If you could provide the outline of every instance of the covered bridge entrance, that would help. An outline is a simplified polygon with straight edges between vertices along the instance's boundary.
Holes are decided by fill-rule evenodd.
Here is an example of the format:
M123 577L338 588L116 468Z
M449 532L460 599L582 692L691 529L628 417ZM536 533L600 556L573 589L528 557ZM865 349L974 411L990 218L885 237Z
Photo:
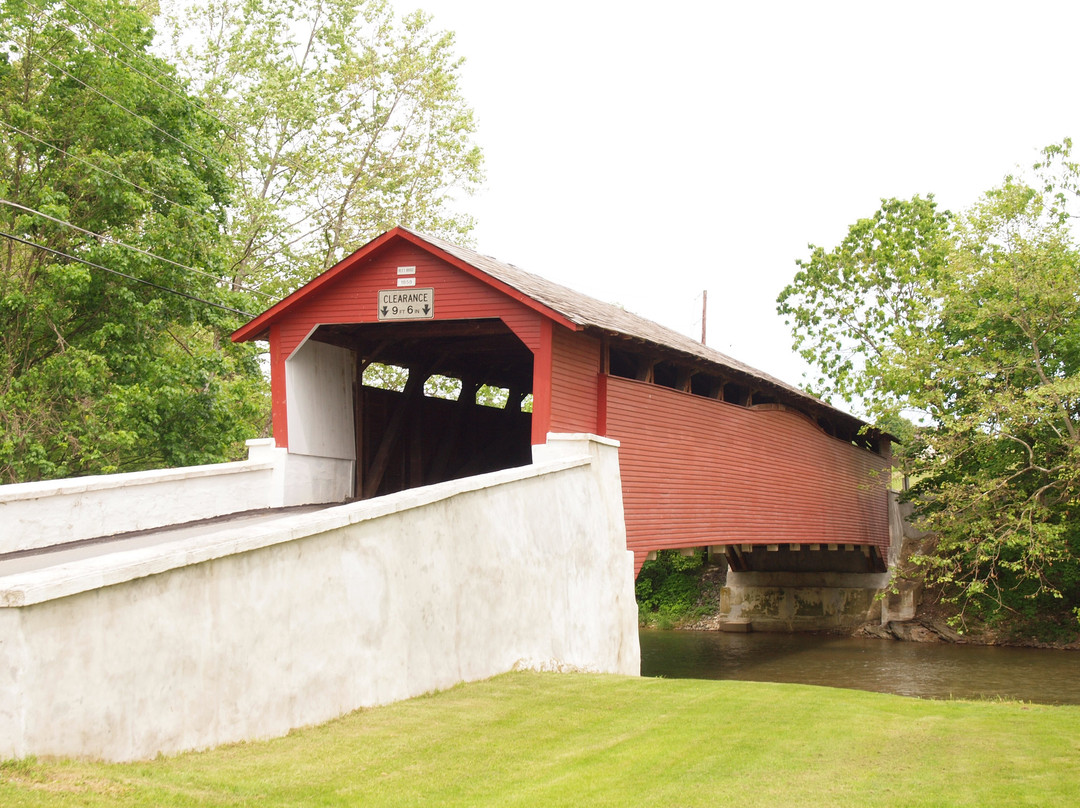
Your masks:
M275 441L293 454L353 461L354 496L362 498L530 462L532 445L545 443L548 432L593 433L619 440L627 537L639 570L649 551L721 545L736 570L826 569L847 572L884 571L888 545L888 436L863 429L864 423L803 392L671 330L468 249L400 227L383 234L237 331L233 340L269 340ZM408 380L396 391L364 385L364 372L375 362L407 368ZM456 402L426 395L424 383L435 377L452 378L460 389ZM502 407L477 405L476 393L483 385L501 390Z
M532 353L501 320L493 319L439 321L417 326L409 323L321 325L310 338L347 350L345 371L353 370L353 410L352 429L356 442L355 491L358 499L529 463L531 459L531 416L521 408L532 387ZM363 384L365 372L374 362L407 371L398 375L398 389ZM483 387L498 389L501 407L476 403ZM342 432L347 440L349 425L344 422Z

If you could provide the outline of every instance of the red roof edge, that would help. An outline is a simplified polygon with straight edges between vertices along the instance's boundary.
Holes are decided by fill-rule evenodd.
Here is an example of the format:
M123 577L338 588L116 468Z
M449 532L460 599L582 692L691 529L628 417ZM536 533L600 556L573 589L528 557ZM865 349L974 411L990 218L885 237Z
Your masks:
M279 318L286 310L343 274L393 240L402 239L421 248L563 326L573 330L580 330L581 326L577 325L555 310L537 301L528 295L488 274L425 240L422 236L397 226L372 240L265 311L231 334L232 342L241 342L264 338L271 324Z

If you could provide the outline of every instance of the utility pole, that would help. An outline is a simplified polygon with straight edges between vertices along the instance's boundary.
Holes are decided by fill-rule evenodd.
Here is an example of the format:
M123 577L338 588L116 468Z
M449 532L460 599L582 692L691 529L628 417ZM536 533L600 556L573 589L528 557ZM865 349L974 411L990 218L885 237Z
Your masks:
M701 335L701 342L704 346L706 343L706 328L707 306L707 290L703 290L702 298L703 300L703 306L701 322L702 326Z

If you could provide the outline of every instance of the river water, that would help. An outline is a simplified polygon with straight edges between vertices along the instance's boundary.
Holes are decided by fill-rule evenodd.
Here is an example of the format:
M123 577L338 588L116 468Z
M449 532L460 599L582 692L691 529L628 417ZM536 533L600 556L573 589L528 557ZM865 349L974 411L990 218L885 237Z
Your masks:
M795 683L850 688L926 698L1002 698L1049 704L1080 704L1080 652L1076 651L918 643L802 634L749 633L745 634L704 631L666 631L641 629L641 675L650 677L720 679Z

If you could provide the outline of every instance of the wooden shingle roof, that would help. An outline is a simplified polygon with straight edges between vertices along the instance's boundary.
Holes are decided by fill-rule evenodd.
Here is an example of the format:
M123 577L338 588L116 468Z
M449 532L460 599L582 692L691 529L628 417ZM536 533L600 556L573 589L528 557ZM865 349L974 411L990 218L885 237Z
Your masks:
M570 324L579 329L649 345L716 368L718 372L729 371L819 414L826 412L856 427L863 426L864 422L789 384L680 333L618 307L583 294L510 264L442 239L399 226L378 237L232 334L234 342L265 337L268 326L292 304L351 267L357 258L369 254L397 236L443 257L500 287L508 287L533 302L535 308L565 325Z
M512 265L441 239L404 228L399 228L512 287L563 316L567 320L582 328L646 343L687 356L752 379L764 386L797 398L815 409L824 409L860 424L865 423L798 388L669 328L618 307L573 290Z

